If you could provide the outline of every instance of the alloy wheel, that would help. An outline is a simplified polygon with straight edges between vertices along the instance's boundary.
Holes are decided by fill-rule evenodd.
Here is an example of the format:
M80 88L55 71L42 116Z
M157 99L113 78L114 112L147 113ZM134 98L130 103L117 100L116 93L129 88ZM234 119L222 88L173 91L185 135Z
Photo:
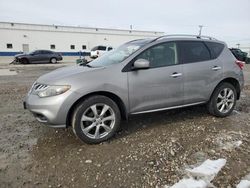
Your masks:
M109 105L101 103L97 104L95 104L86 109L81 118L81 129L84 134L88 137L94 139L99 139L104 137L108 135L112 130L115 124L115 115L114 111Z
M223 88L225 89L221 90L217 98L217 109L222 113L226 113L230 111L234 105L235 101L235 98L233 90L229 88Z

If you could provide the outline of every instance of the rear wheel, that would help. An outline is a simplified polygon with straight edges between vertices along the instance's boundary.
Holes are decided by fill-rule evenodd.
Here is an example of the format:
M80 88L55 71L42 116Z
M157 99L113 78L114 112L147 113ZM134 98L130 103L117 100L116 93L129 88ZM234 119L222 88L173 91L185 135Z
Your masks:
M56 64L57 63L57 59L55 58L51 58L50 61L52 64Z
M223 117L227 116L231 114L235 106L236 102L236 90L234 86L232 84L228 83L221 83L215 90L210 100L207 105L210 113L218 117Z
M120 124L121 117L119 109L116 103L107 97L98 95L99 96L94 96L90 97L78 104L74 112L72 123L73 130L76 136L83 141L87 143L94 144L102 142L112 137L118 129Z

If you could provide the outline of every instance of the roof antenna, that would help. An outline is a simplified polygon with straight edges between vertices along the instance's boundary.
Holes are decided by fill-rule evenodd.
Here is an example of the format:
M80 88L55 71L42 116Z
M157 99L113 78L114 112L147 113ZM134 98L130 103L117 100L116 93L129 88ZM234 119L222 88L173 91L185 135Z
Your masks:
M197 38L201 38L202 28L205 26L202 25L197 26L199 27L199 33L197 37Z

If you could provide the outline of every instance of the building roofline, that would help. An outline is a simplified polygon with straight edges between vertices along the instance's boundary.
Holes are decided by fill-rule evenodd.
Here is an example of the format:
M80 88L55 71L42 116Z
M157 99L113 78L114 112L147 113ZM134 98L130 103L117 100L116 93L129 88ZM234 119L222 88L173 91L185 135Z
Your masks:
M110 28L98 27L93 27L73 26L67 25L51 24L53 25L47 24L40 24L28 23L18 22L14 22L0 21L0 24L14 24L21 25L38 26L55 27L57 26L58 27L70 28L85 29L99 29L103 30L118 31L122 31L120 32L124 31L127 32L131 31L136 32L155 33L159 34L163 34L166 32L160 31L154 31L138 30L121 29Z

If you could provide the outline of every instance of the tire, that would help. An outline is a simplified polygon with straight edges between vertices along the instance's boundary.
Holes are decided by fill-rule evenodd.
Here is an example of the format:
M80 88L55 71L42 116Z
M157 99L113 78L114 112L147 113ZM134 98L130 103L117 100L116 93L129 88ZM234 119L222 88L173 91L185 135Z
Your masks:
M236 100L237 96L235 87L231 84L226 82L223 82L217 86L212 95L209 102L208 102L207 106L209 113L215 116L220 117L225 117L231 114L236 104ZM227 93L226 96L225 98L225 93ZM224 108L223 106L224 104Z
M74 111L72 119L72 125L73 131L77 137L85 143L94 144L100 143L107 140L113 136L119 128L121 119L120 111L117 105L114 101L107 97L99 95L95 95L97 96L92 96L84 100L77 105Z
M55 64L57 63L57 59L55 58L51 58L50 61L50 63Z
M25 58L24 58L19 61L23 64L29 64L29 60Z

